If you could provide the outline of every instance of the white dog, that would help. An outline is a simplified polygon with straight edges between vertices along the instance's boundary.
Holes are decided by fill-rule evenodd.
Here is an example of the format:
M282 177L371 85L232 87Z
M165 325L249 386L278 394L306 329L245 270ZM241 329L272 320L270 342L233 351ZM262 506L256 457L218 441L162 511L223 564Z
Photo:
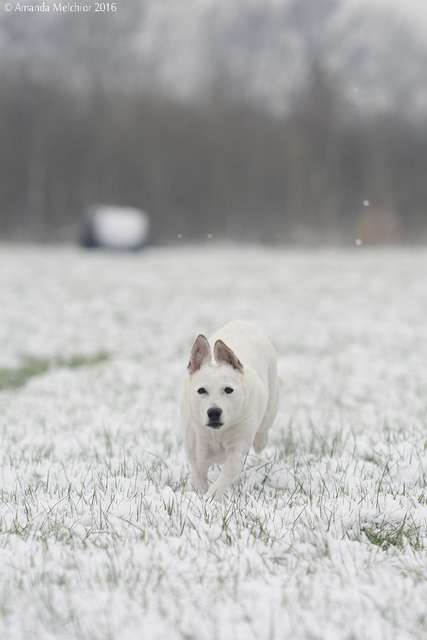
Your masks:
M252 445L257 453L261 453L268 441L268 431L277 415L279 383L275 352L264 332L252 323L241 321L233 321L222 328L208 340L202 335L198 336L191 351L187 374L181 398L181 420L184 443L191 470L191 484L194 489L220 500L227 488L238 476L242 468L245 456ZM225 463L217 480L208 488L207 471L213 463Z

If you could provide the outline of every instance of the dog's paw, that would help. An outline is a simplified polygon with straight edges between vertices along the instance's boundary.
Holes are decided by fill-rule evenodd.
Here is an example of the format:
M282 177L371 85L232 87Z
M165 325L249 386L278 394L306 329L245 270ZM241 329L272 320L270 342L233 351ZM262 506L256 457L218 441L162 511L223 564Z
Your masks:
M221 491L219 487L215 487L215 484L213 484L206 493L204 497L208 500L218 501L217 502L221 501L224 491Z
M255 437L253 445L255 452L258 454L262 452L266 446L268 442L268 433L267 431L260 433L259 431L255 436Z
M193 478L192 478L189 483L190 489L195 492L203 494L206 494L208 490L209 486L207 480L203 482L204 481L197 480Z

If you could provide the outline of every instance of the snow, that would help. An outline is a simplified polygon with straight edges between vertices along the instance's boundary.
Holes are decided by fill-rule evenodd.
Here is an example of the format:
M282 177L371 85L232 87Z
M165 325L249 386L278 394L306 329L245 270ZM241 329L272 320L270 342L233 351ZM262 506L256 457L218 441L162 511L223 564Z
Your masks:
M423 248L366 248L305 250L210 244L202 247L152 248L135 255L83 251L72 247L0 246L0 433L2 463L0 470L0 637L18 639L187 639L392 640L426 638L427 628L427 446L426 418L427 412L427 250ZM267 450L259 457L250 452L240 478L221 504L211 503L187 489L189 471L179 431L177 399L192 342L199 332L208 334L235 317L259 323L275 345L282 382L280 411Z

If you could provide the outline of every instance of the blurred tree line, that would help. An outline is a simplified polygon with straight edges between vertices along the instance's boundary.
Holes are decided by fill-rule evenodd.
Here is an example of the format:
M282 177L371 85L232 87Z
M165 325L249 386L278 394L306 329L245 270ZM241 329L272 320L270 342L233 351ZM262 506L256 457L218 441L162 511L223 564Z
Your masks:
M218 82L198 105L188 106L159 94L123 91L98 85L89 93L68 92L61 84L35 80L16 68L3 73L0 82L0 238L7 239L56 240L77 238L77 224L85 208L95 202L136 206L146 210L151 217L154 241L165 243L180 237L187 241L203 239L210 233L215 237L270 242L353 242L357 237L367 242L412 241L427 237L427 130L397 114L363 117L353 115L340 92L339 83L325 72L320 64L313 64L307 83L291 101L285 115L275 117L233 97L226 82Z

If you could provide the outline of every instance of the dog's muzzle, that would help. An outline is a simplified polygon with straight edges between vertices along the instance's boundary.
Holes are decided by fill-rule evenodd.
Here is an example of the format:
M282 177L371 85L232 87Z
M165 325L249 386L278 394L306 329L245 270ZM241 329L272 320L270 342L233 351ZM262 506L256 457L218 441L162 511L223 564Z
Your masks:
M222 409L221 409L217 407L212 407L207 411L208 421L207 426L214 429L219 429L223 424L220 419L222 414Z

